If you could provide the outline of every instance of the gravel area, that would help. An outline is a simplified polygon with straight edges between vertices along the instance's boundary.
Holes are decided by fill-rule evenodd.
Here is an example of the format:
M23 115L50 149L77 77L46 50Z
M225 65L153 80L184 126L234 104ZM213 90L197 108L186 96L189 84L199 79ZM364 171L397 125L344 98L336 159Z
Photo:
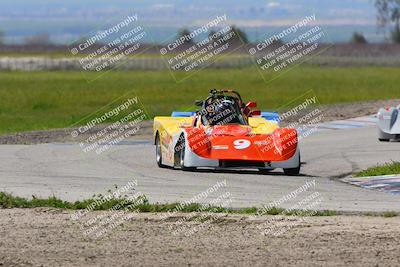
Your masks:
M103 237L95 239L85 237L78 224L71 220L72 211L43 208L35 209L0 209L0 266L289 266L400 266L400 260L398 253L400 246L400 217L391 218L360 216L304 217L263 216L255 218L243 215L222 215L203 228L199 227L205 222L185 221L179 225L190 229L198 225L199 231L187 236L182 233L175 235L170 232L177 225L177 221L186 215L179 214L167 219L162 218L163 214L153 214L139 213L111 230ZM107 213L109 217L111 212L90 212L88 219ZM277 226L268 234L262 235L263 228ZM277 229L284 230L278 235Z

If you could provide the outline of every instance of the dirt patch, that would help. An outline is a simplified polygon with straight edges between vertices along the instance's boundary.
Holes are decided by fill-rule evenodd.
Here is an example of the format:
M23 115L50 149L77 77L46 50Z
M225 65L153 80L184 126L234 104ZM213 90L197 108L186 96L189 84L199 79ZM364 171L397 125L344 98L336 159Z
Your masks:
M101 131L106 128L110 124L101 124L95 126L83 134L80 134L78 137L74 138L71 133L74 131L78 131L78 127L72 128L57 129L38 131L25 132L9 135L0 136L0 144L29 144L52 143L78 143ZM135 135L132 135L125 139L129 141L136 140L151 140L153 133L153 121L144 121L139 124L140 128Z
M72 138L71 133L78 128L57 129L42 131L23 132L12 135L8 135L0 136L0 144L28 144L51 143L76 143L87 138L92 135L97 133L109 125L97 125L85 133L79 136L79 138ZM324 116L322 121L329 121L346 119L368 115L375 114L380 107L393 106L399 105L400 99L395 100L382 100L330 105L325 105L321 107ZM152 126L153 122L151 121L145 121L140 124L140 130L134 135L130 136L126 139L127 141L138 140L146 140L151 141L153 132ZM286 124L291 123L290 119L284 123Z
M395 266L400 264L398 253L400 246L400 218L364 217L354 216L308 217L304 220L298 217L265 216L254 219L248 216L236 215L226 215L202 230L190 236L171 234L171 227L180 216L167 220L162 220L159 214L137 214L132 218L115 228L104 237L96 240L85 238L79 226L70 219L71 211L40 208L42 209L0 209L0 265L11 266L144 266L283 266L291 265L300 266L381 266ZM270 234L262 235L259 228L266 222L270 225L291 226L287 231L278 236ZM190 228L201 223L188 221L182 224ZM105 212L92 212L91 217Z
M380 107L394 106L398 106L400 103L400 99L394 99L392 100L379 100L363 102L348 103L342 104L326 105L322 107L324 114L324 120L327 121L347 119L369 115L376 114Z

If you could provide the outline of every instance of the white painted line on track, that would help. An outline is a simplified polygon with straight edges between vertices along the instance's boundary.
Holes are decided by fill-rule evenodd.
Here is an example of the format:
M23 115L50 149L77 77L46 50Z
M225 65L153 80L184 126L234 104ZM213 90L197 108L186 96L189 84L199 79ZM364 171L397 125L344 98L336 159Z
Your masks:
M306 125L306 128L302 127L297 130L302 133L303 132L308 131L312 129L314 129L317 131L331 130L352 129L360 128L369 127L376 125L377 119L375 115L370 115L372 116L366 116L353 118L345 120L338 120L327 122L322 123L314 125Z
M400 174L395 175L374 176L366 177L353 177L343 178L342 181L368 189L373 189L386 192L393 194L400 194Z

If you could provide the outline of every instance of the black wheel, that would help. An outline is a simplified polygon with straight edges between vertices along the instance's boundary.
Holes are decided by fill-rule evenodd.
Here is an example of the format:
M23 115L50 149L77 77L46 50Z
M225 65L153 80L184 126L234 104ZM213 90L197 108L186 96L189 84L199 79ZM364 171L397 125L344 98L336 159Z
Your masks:
M160 168L164 168L167 166L163 164L162 163L162 158L161 143L160 138L157 132L156 139L156 160L157 164Z
M296 168L293 168L283 169L285 175L292 176L299 175L300 173L300 166Z
M299 154L298 166L295 168L289 168L283 169L285 175L292 176L299 175L300 173L301 165L301 161L300 156Z
M381 142L388 142L391 140L387 139L383 139L379 138L378 140Z
M261 174L266 174L270 173L273 169L265 169L259 168L261 169L258 169Z
M185 153L185 141L183 137L182 140L180 144L179 162L179 167L180 165L181 170L186 171L192 171L196 169L195 167L187 167L184 165Z

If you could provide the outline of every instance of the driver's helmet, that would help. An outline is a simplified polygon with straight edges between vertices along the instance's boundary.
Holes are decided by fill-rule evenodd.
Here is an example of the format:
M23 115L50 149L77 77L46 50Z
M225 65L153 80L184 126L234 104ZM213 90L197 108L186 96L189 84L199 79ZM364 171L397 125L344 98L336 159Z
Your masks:
M219 99L210 104L207 108L207 120L210 125L221 125L231 123L236 123L240 122L237 112L235 108L235 104L234 100L228 99Z

